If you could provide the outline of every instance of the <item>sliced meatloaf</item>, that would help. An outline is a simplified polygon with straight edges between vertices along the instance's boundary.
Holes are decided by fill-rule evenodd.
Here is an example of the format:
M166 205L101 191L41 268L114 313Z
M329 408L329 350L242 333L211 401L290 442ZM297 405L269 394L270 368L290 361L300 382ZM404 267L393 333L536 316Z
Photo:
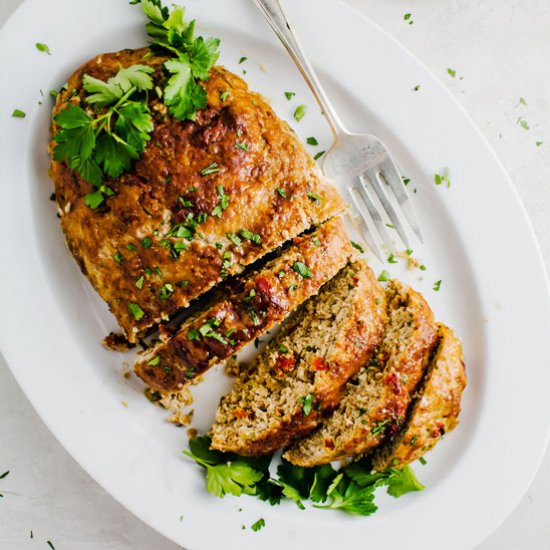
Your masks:
M230 280L220 291L217 299L187 320L175 335L143 354L135 365L135 371L150 387L161 392L174 392L214 364L224 360L280 322L305 300L318 292L322 285L334 277L347 263L353 250L340 218L334 218L321 225L315 232L295 238L279 255L254 272Z
M347 385L339 406L316 431L293 445L283 456L292 463L303 466L313 466L364 453L379 445L385 437L396 433L404 421L411 398L421 380L431 352L437 342L437 331L431 310L421 295L402 283L394 280L388 284L386 300L389 320L382 344L374 355Z
M407 421L396 436L373 453L373 465L376 470L382 470L389 466L400 468L417 459L433 448L443 435L453 430L457 426L462 393L466 385L466 377L461 342L447 326L439 325L439 337L438 346L431 360L420 388L407 416Z
M85 204L85 195L95 190L64 162L52 159L51 170L62 227L69 247L81 270L108 305L130 342L135 342L149 328L170 316L229 275L238 273L268 252L346 208L343 200L328 182L289 126L278 117L262 96L251 91L242 79L222 67L213 67L208 81L204 82L208 103L192 120L181 122L172 118L156 92L148 95L154 128L144 152L127 173L104 182L115 193L95 210ZM70 104L79 105L92 114L92 108L86 103L82 80L84 74L105 81L119 70L137 64L152 66L154 84L161 90L166 78L162 65L167 59L143 48L99 55L87 62L72 74L65 89L58 94L53 114L57 115ZM53 136L59 129L54 121L51 130ZM49 151L53 153L55 142L51 142Z
M386 322L385 294L365 261L355 261L343 270L314 297L283 323L280 332L238 377L231 392L221 400L212 431L212 448L252 456L267 454L292 442L295 438L308 432L318 425L324 413L334 408L338 403L343 386L371 356L380 343Z

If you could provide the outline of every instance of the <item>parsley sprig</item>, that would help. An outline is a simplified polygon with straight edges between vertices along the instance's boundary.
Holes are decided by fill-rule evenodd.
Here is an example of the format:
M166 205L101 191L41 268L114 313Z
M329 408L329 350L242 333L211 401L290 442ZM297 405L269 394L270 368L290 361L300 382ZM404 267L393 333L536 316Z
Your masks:
M146 25L146 29L152 48L171 55L170 59L164 63L164 68L170 76L165 84L163 97L170 114L178 120L194 119L196 111L205 107L207 103L206 92L204 88L198 81L208 80L210 70L219 57L219 39L195 37L195 20L188 22L184 21L185 9L174 5L172 12L162 5L161 0L141 0L142 9L149 21Z
M53 155L55 160L68 162L69 166L95 187L96 191L85 196L86 204L92 208L96 208L104 201L104 197L114 195L113 189L104 184L105 176L116 178L129 169L132 163L144 150L150 134L153 130L153 123L147 101L147 91L153 88L153 82L151 78L152 68L140 64L120 69L116 75L105 82L86 74L83 77L83 86L88 95L83 100L90 105L90 109L86 110L78 105L70 104L53 119L61 129L52 137L55 144ZM95 107L97 111L93 112L91 107Z
M382 472L372 472L372 465L367 459L363 459L336 470L330 464L311 468L295 466L283 460L277 468L276 478L271 476L269 469L273 454L260 458L241 457L231 453L222 453L210 449L211 439L206 436L200 436L190 440L190 451L182 451L206 470L206 487L209 492L219 497L223 497L227 494L238 496L245 494L251 495L277 506L283 500L293 500L300 509L305 509L304 502L310 501L314 507L337 510L355 515L368 516L376 512L375 493L378 488L386 487L387 493L396 498L413 491L421 491L424 487L416 478L411 468L407 466L401 469L389 468Z

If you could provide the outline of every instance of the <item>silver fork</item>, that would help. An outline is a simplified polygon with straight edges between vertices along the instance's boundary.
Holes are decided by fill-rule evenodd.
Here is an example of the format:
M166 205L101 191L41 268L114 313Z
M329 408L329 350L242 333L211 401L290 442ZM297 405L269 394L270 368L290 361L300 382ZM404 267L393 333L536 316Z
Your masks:
M355 208L352 212L352 218L372 252L382 261L385 261L380 246L383 242L392 253L397 253L390 231L395 231L407 249L410 249L410 242L401 219L403 217L422 243L423 238L409 195L398 170L385 145L375 136L367 134L352 134L346 130L335 111L319 81L318 77L307 59L290 23L282 0L255 0L257 5L293 59L320 106L334 136L334 144L323 157L322 168L326 176L331 179L345 185Z

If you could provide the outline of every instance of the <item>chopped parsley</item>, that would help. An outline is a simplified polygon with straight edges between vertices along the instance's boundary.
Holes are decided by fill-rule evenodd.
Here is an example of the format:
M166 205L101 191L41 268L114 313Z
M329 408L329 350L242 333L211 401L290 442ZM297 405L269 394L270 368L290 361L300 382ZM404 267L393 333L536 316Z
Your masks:
M241 64L245 62L245 60L246 62L248 58L244 56L239 59L239 64Z
M152 244L152 241L150 237L144 237L141 242L141 246L144 248L150 248Z
M221 101L224 102L229 98L231 94L229 91L226 90L222 92L221 91L219 96Z
M201 336L198 330L194 329L190 329L188 333L188 340L192 341L195 340L200 340L201 338Z
M539 147L545 142L542 141L536 141L536 146Z
M53 544L49 539L47 542L47 543L49 547L53 550L55 550L55 548Z
M285 346L281 344L278 349L278 351L282 353L286 353L288 352L288 348Z
M118 251L113 255L113 259L119 264L121 264L125 259L123 255Z
M380 282L385 282L389 281L391 277L390 273L387 270L383 270L378 277L377 281L378 280Z
M227 233L226 235L229 240L236 246L239 247L242 245L242 241L238 235L233 233Z
M131 303L128 305L128 309L136 321L138 321L142 319L145 314L145 313L139 305L135 303Z
M229 205L229 195L225 194L224 189L222 185L217 186L219 203L216 206L211 213L212 216L216 216L221 218L223 211L227 209Z
M249 151L249 144L245 142L243 142L235 144L235 148L238 149L245 151Z
M296 108L296 109L293 116L296 121L299 122L303 119L307 111L307 106L305 105L301 105Z
M318 152L314 157L314 160L318 160L320 158L324 155L326 151L322 151Z
M165 300L170 298L174 291L174 288L172 284L167 283L166 282L161 289L159 296L160 299Z
M419 461L423 466L427 464L427 461L423 458L425 457L421 457L420 456Z
M318 247L322 245L321 241L315 236L314 235L311 239L312 243L316 246Z
M415 91L415 92L420 90L420 85L416 85L413 87L413 91Z
M11 116L15 118L24 118L26 117L26 113L23 111L19 109L14 109Z
M441 287L442 281L443 280L439 280L434 283L433 288L434 291L439 291Z
M160 356L158 355L154 357L154 358L147 362L147 365L151 366L155 366L159 365L160 361Z
M301 398L300 400L302 407L303 415L306 416L310 414L314 401L314 393L310 393L306 396Z
M390 254L390 255L387 260L389 262L387 263L393 264L398 263L398 261L393 254Z
M364 247L360 244L356 242L352 241L350 241L351 244L353 248L357 249L359 252L364 253L365 251Z
M181 205L185 208L192 208L193 206L193 202L182 197L178 197L180 198L178 199Z
M46 53L49 55L51 55L50 49L49 48L46 44L42 43L36 43L35 46L37 50L41 52Z
M215 162L214 162L209 165L200 171L200 176L205 176L218 173L220 169L217 163Z
M456 70L452 69L453 68L449 68L448 67L447 72L452 78L455 78L456 76Z
M404 16L404 21L406 21L411 25L415 22L411 19L412 15L411 13L405 13Z
M290 92L286 91L288 92L284 92L284 94L287 100L290 101L296 94L294 92Z
M384 432L386 428L390 421L390 419L386 419L386 420L378 422L375 424L370 433L374 436L378 435Z
M411 256L413 254L413 250L411 249L406 249L405 253L407 254L405 255Z
M313 146L317 146L319 145L318 140L314 137L308 137L306 140L307 144Z
M286 198L287 198L287 194L286 193L283 189L279 188L276 188L276 191L281 197Z
M254 243L254 244L261 245L261 237L260 235L245 229L243 229L239 231L239 235L243 238L250 241Z
M446 185L448 189L451 185L450 174L448 168L445 168L443 172L444 173L438 174L439 173L434 174L434 180L436 185L439 185L446 184Z
M255 532L256 532L262 529L266 524L264 519L263 518L259 518L255 523L251 525L251 529Z
M423 265L423 264L419 266L419 269L422 271L426 271L426 269L427 269L425 265Z
M527 104L526 100L522 97L520 97L519 102L521 104L527 106Z
M294 262L292 268L292 269L300 275L305 278L311 278L313 277L312 273L306 264L302 262Z
M10 470L6 471L0 475L0 480L5 478L9 475L10 471L8 471Z
M137 248L134 244L130 243L126 245L126 249L130 251L136 251L137 249Z
M317 194L312 192L307 192L307 197L314 201L314 202L318 203L321 201L321 197Z
M528 130L530 129L530 127L528 123L524 118L520 116L517 120L517 124L519 124L523 129Z
M144 276L142 275L136 280L135 285L137 288L141 290L143 288L144 282Z

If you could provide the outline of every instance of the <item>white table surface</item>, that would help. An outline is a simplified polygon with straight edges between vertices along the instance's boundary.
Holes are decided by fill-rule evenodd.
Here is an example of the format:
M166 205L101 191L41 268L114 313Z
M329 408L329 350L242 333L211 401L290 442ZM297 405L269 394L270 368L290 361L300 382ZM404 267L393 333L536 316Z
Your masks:
M488 138L505 165L517 187L531 217L548 267L550 263L550 73L548 67L550 47L550 0L409 0L346 0L362 10L416 54L453 92ZM0 355L0 474L9 469L10 473L0 484L0 550L17 550L31 548L48 548L48 539L59 550L174 550L178 547L145 525L120 506L81 469L49 432L17 385L4 360ZM550 451L545 459L530 489L513 514L478 550L550 550ZM0 26L5 21L22 0L0 0ZM455 68L464 80L453 79L447 75L447 67ZM530 130L524 129L516 122L520 115L528 122ZM413 25L409 25L402 16L412 12ZM519 104L522 96L528 105ZM545 142L537 148L536 141Z

